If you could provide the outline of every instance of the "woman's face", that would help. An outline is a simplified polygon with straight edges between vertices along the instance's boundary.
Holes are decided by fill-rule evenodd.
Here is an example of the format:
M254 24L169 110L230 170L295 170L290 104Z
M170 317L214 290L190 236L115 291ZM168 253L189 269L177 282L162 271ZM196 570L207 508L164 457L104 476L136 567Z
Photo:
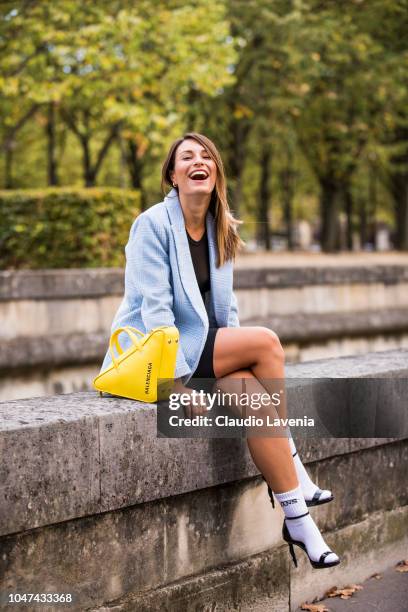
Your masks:
M172 181L178 188L179 192L186 195L203 194L211 194L215 185L217 173L217 169L216 164L201 144L192 139L186 139L178 146L175 156L175 163L174 170L171 174Z

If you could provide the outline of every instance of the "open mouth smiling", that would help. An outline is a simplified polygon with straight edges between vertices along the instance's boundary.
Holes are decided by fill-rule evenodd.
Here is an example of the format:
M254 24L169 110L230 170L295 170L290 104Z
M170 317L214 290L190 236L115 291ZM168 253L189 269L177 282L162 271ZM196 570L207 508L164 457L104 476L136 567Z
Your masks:
M199 181L206 180L209 176L209 174L204 170L194 170L189 176L189 178L195 181Z

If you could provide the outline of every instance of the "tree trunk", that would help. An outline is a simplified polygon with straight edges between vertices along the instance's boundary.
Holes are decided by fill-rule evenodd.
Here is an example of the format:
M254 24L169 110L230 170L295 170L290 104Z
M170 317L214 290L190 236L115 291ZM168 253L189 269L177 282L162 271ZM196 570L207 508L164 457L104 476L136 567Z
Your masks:
M360 222L360 238L361 248L364 249L364 245L367 243L368 233L367 209L365 198L361 203L359 214Z
M391 172L390 182L391 186L391 192L394 200L395 222L395 248L399 250L408 250L408 151L406 148L405 151L393 157L391 161L396 165L396 169ZM408 143L408 127L404 125L397 128L394 137L393 144Z
M269 222L270 186L270 173L271 151L270 145L266 144L262 147L261 160L261 172L259 193L260 199L258 211L258 221L257 236L259 241L267 251L271 249L271 240Z
M353 201L350 184L347 184L344 188L344 202L347 221L346 232L346 240L347 250L351 251L353 247Z
M280 180L282 195L284 219L285 221L287 237L287 246L288 250L293 250L295 246L294 239L293 214L294 179L295 177L295 173L292 166L292 152L288 149L287 163L285 168L280 172Z
M142 179L143 175L143 163L141 158L139 158L137 154L138 152L137 144L132 140L128 140L127 143L126 160L128 167L131 181L131 185L133 189L139 190L141 198L141 211L144 211L146 208L146 200L145 195L143 189Z
M33 104L30 108L20 119L15 125L8 129L1 144L1 148L5 151L5 188L10 189L14 188L14 180L12 171L13 159L13 153L16 146L16 137L18 133L25 124L36 112L38 108L39 104Z
M377 241L376 237L377 231L377 178L376 169L374 165L370 163L369 172L369 209L370 225L372 228L373 237L372 239L375 250L377 247Z
M232 208L235 216L239 216L239 213L242 201L242 184L246 155L246 144L250 129L250 126L245 122L238 120L234 120L232 126L232 145L230 150L228 163L230 182L232 185Z
M47 142L47 155L48 177L48 185L55 186L59 184L57 169L56 152L56 133L55 126L56 122L55 117L55 103L51 102L48 106L48 116L46 128Z
M294 236L293 213L292 198L292 194L287 190L283 194L284 216L286 228L287 240L287 246L288 250L292 251L295 247Z
M81 140L83 155L83 171L84 183L86 187L91 187L95 186L95 173L91 163L90 145L89 138L85 136L82 136Z
M333 252L339 249L339 221L338 216L340 205L341 195L341 189L339 185L331 179L321 179L321 186L320 207L321 223L321 234L320 239L321 247L324 252Z
M13 164L13 147L14 149L13 143L9 142L4 146L5 156L5 179L4 181L5 185L5 189L13 189L14 185L13 174L12 170Z
M396 228L395 237L395 248L399 250L408 250L408 173L401 173L399 174L395 174L392 178L392 191L394 202Z
M135 142L131 140L127 141L128 147L126 158L130 175L132 188L140 190L142 187L142 165L139 160L137 156L138 151L137 146Z
M196 131L196 116L197 110L198 92L191 83L187 96L187 109L185 118L186 124L186 132L192 132Z

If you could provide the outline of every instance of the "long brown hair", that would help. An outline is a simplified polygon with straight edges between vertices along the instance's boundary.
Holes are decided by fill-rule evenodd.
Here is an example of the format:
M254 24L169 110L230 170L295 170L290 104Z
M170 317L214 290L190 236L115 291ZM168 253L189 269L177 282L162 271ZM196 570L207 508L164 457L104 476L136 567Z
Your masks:
M186 139L193 139L203 146L215 163L217 170L216 182L211 197L209 208L214 217L216 224L216 231L218 251L218 256L217 267L222 266L226 261L235 259L238 249L245 244L238 235L237 230L237 226L243 222L235 218L231 213L227 198L226 187L226 178L223 163L220 155L215 145L210 139L203 135L195 132L190 132L175 140L171 146L162 167L162 175L161 186L164 194L167 185L173 187L171 177L171 173L174 169L175 163L175 157L178 146Z

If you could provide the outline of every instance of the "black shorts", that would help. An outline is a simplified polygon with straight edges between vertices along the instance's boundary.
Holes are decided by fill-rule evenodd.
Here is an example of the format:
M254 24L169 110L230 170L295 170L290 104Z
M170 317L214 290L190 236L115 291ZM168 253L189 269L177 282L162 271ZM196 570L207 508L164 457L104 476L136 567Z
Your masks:
M214 347L216 334L219 328L217 327L210 327L208 333L204 348L201 355L198 365L191 378L211 378L215 379L215 376L213 364Z

